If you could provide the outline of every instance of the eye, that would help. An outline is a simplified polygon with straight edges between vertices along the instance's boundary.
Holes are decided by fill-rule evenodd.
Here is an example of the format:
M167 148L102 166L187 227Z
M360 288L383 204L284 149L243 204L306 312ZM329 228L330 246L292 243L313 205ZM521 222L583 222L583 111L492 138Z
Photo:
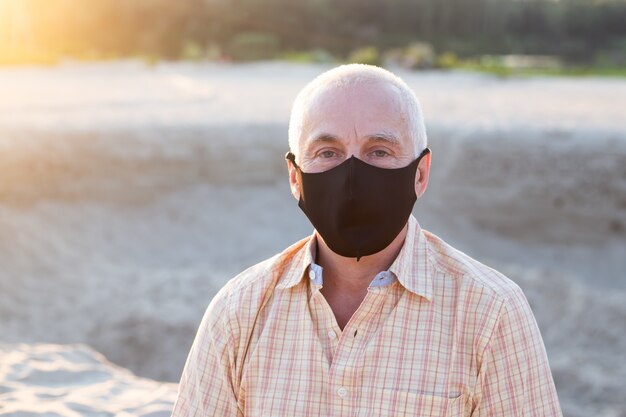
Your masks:
M336 154L334 151L328 150L327 150L320 152L319 155L322 158L332 158L337 155Z
M389 155L389 153L384 150L374 150L372 153L373 156L378 157L380 158L385 157Z

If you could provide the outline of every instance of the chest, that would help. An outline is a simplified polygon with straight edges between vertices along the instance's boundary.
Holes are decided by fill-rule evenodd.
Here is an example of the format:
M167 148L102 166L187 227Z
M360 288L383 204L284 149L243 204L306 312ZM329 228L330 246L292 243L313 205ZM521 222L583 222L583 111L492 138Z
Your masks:
M328 293L321 291L320 292L323 297L323 301L319 296L316 301L327 304L337 322L338 327L343 330L349 321L354 315L362 304L367 295L367 291L357 294L350 294ZM325 306L318 306L322 310Z
M469 415L469 393L478 373L467 359L471 352L471 343L463 339L463 333L455 327L454 317L439 312L436 306L405 295L394 300L382 294L368 293L359 305L338 310L344 312L345 327L340 329L339 318L332 320L333 310L328 302L325 308L321 300L307 301L307 297L295 298L275 306L264 319L261 329L252 337L240 388L240 400L246 416L362 416L445 415L458 416Z

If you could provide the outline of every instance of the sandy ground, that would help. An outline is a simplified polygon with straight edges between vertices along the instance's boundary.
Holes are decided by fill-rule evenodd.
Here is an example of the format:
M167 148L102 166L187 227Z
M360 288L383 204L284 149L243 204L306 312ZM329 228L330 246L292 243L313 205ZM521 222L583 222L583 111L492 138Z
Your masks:
M127 375L84 347L32 344L39 342L64 344L87 343L116 363L142 376L165 381L177 381L201 316L214 293L238 271L273 254L312 231L288 190L284 160L289 107L299 88L326 67L268 63L234 66L168 64L149 69L136 62L90 65L68 64L54 69L0 70L0 342L0 402L16 416L34 415L31 406L50 382L19 378L19 371L38 375L37 360L48 361L58 387L80 377L70 358L89 357L92 369L104 369L111 381L109 388L90 382L89 403L93 408ZM422 226L474 257L504 272L525 290L543 334L565 416L626 416L626 389L626 231L626 81L606 79L500 79L480 74L433 73L401 74L416 91L423 104L433 157L432 178L426 195L419 201L414 212ZM55 402L68 417L74 400L63 390ZM147 380L134 379L125 386L152 387ZM128 403L129 410L139 410L140 403Z
M171 408L176 396L176 383L162 383L137 377L130 372L107 361L102 355L85 345L76 345L22 344L10 345L0 344L0 375L4 376L0 384L0 414L4 416L62 416L66 417L95 416L106 417L111 416L128 417L132 416L151 417L167 417L171 415Z

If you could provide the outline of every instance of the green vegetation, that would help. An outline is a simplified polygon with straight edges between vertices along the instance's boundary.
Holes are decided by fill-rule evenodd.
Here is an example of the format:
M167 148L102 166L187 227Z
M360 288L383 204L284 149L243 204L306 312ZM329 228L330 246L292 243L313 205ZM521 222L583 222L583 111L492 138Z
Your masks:
M350 53L347 59L348 62L382 66L382 62L379 50L376 47L371 46L359 48Z
M0 64L43 63L52 64L64 57L93 60L141 56L150 66L163 60L182 59L195 61L214 60L232 60L285 59L301 62L321 62L346 61L382 64L393 63L412 68L459 68L487 71L503 75L518 73L623 75L626 64L626 0L365 0L177 0L84 0L78 8L74 0L5 0L0 3ZM520 56L531 56L530 65Z
M279 59L293 62L306 63L329 63L338 62L336 57L324 50L317 49L310 51L289 51L284 53L279 56Z
M254 32L243 32L234 36L228 43L227 50L229 54L233 59L241 61L272 59L277 56L280 50L280 41L278 37L270 33Z

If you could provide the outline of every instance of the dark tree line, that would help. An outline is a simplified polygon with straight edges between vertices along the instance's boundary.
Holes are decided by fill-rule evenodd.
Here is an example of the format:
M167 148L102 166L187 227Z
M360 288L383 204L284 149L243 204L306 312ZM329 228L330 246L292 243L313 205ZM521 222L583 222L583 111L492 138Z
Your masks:
M601 51L626 51L626 1L622 0L175 0L89 0L78 2L71 0L51 0L44 2L24 0L27 23L18 27L19 40L55 50L60 54L78 55L91 54L122 56L142 54L152 54L169 58L178 58L189 43L202 47L216 45L226 52L235 38L243 33L262 34L273 38L281 51L321 48L337 55L344 55L356 47L370 45L385 48L400 46L416 40L430 43L439 51L451 51L461 56L508 53L553 54L571 61L582 61Z

